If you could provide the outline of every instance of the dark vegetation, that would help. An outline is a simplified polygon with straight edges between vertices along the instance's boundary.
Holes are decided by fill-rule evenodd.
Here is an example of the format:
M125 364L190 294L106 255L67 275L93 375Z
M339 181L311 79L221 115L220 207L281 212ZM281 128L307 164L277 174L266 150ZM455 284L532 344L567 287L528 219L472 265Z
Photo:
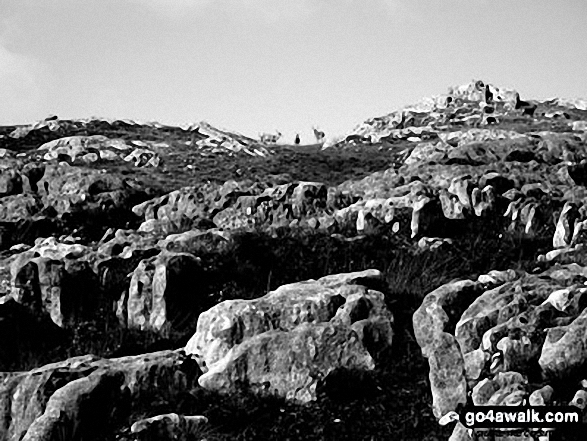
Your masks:
M160 170L153 174L151 169L138 169L127 164L113 163L95 163L90 167L103 168L112 172L132 176L143 183L157 194L163 194L182 187L208 181L222 184L228 180L249 180L275 184L280 184L296 181L315 181L334 186L348 180L363 178L371 173L391 167L398 152L412 143L403 141L389 149L379 149L380 146L357 146L342 150L334 149L321 150L319 145L297 146L276 146L270 149L276 153L266 157L252 157L245 154L228 155L224 153L199 152L195 147L178 142L170 142L169 152L164 155L164 162Z

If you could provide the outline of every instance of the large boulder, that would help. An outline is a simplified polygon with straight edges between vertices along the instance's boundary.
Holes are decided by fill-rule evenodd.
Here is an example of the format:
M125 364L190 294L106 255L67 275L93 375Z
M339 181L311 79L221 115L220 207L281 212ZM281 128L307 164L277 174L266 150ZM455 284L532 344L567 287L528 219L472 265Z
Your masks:
M355 332L350 327L329 323L310 324L305 322L289 332L275 330L262 333L244 341L233 349L219 361L211 365L209 370L199 379L200 385L207 389L229 392L237 390L240 382L244 382L247 388L255 392L272 394L300 402L308 402L316 399L317 388L320 381L324 381L331 372L341 368L371 370L375 367L374 362Z
M136 184L129 179L124 179L117 175L96 170L92 170L69 166L65 163L46 166L44 174L37 184L39 192L45 205L53 207L58 214L77 212L81 210L92 211L101 210L106 211L118 208L130 210L132 206L146 199L146 192Z
M390 349L392 340L392 316L385 305L383 294L367 287L380 282L381 274L374 269L361 272L335 275L313 280L285 285L258 299L224 301L200 315L196 333L186 346L186 352L195 355L206 372L200 379L200 384L209 389L228 392L243 386L256 391L270 393L303 402L315 400L318 384L336 369L371 369L381 353Z
M124 374L120 372L101 371L92 373L87 376L70 381L53 392L46 404L43 413L33 421L22 438L23 441L42 441L56 439L96 439L107 436L108 426L120 418L112 404L120 399L120 393L124 378Z
M57 439L109 439L115 426L121 424L144 402L160 395L159 387L165 383L165 396L172 397L178 395L195 386L195 380L199 374L197 367L180 351L163 351L154 353L108 360L92 356L82 356L51 364L23 373L17 373L6 376L0 387L0 439L9 441L19 439L42 441Z

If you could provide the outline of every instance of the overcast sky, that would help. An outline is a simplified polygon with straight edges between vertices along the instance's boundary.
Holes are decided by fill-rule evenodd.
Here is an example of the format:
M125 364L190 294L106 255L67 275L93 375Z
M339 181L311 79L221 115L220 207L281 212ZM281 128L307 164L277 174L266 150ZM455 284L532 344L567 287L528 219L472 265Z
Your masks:
M25 124L56 114L63 118L83 118L93 116L159 121L173 125L205 120L214 125L252 135L277 129L292 139L297 131L308 142L312 125L317 125L330 135L343 134L367 118L382 115L429 96L444 93L449 86L480 79L498 86L516 88L523 98L587 97L587 0L155 0L0 0L0 124Z

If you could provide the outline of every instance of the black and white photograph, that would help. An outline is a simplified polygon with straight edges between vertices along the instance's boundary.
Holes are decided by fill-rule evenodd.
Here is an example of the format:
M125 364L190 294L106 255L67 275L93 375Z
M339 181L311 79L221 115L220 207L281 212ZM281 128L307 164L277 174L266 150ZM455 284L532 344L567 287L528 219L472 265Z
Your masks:
M587 441L587 0L0 0L0 441Z

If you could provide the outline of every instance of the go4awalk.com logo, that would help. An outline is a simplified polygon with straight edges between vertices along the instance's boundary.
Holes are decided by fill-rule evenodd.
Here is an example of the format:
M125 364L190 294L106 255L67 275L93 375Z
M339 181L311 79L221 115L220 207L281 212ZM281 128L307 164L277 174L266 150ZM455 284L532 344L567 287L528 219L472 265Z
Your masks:
M518 428L541 427L553 428L567 426L571 424L580 424L582 420L580 411L577 407L568 406L564 407L560 406L555 407L547 406L473 406L463 408L459 415L460 422L468 428Z
M567 406L468 406L463 408L458 412L450 412L441 419L440 424L447 424L451 421L459 421L467 428L474 439L479 439L486 435L496 435L500 433L504 435L527 435L535 439L549 439L548 434L557 429L577 427L582 424L581 410L576 407Z

